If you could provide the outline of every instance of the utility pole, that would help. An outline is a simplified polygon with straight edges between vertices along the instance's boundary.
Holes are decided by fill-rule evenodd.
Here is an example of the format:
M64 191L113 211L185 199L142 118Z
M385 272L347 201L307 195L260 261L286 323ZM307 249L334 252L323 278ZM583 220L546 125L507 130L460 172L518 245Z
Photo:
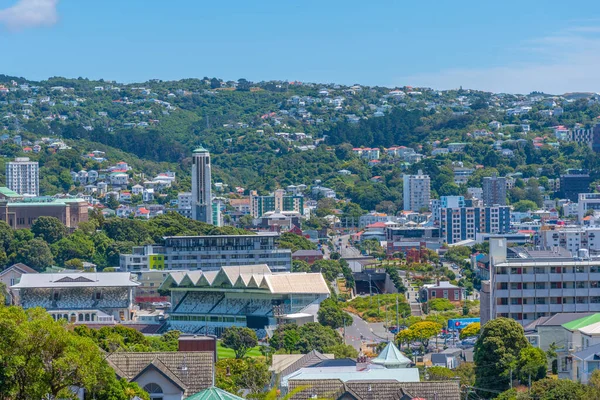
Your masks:
M372 300L372 291L371 278L371 274L368 274L369 280L369 290L370 304L371 306Z
M531 373L529 373L528 380L528 392L530 395L531 383Z
M399 330L399 304L398 295L397 293L396 300L396 325L398 332Z
M512 375L513 371L511 367L510 372L510 389L514 388L513 387L513 382Z

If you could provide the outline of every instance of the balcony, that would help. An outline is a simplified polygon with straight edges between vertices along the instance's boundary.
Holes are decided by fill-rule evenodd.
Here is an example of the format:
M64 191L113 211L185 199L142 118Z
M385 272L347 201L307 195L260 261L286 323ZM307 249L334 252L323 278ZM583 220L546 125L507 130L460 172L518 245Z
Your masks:
M552 282L560 282L564 279L563 278L562 274L555 273L551 273L547 276L549 276L549 281Z
M499 313L508 313L510 308L508 305L497 305L496 308L496 312Z
M546 304L536 304L535 307L535 311L538 312L549 312L550 305Z
M564 282L568 282L575 281L575 274L573 273L566 273L562 274L562 281Z
M540 282L548 282L550 281L549 276L551 274L543 273L538 273L534 275L536 277L535 281Z
M535 282L536 280L536 275L534 274L523 274L521 275L523 283L524 282Z
M600 288L590 288L589 291L589 295L592 296L600 296Z
M589 311L590 305L591 304L576 304L576 312L585 312Z
M589 280L592 281L600 281L600 273L596 273L598 272L594 273L590 273L589 276Z
M523 308L523 313L530 313L535 312L535 305L531 304L527 304L522 306Z
M535 297L535 289L524 289L526 290L522 290L522 297L525 298L531 298Z
M550 304L550 312L562 312L563 308L563 305L561 304Z
M575 280L578 281L588 281L589 279L589 274L587 273L575 273Z
M561 292L563 293L556 297L572 297L576 295L575 293L576 293L575 289L556 289L563 291Z
M575 293L575 297L576 296L586 297L589 296L589 289L585 288L583 289L574 289Z
M523 308L523 306L521 305L515 305L511 304L509 307L511 313L521 313Z
M563 312L575 312L576 309L575 304L563 304Z
M523 291L519 289L516 289L512 290L511 288L510 292L510 296L508 297L523 297Z
M495 275L494 277L494 281L497 282L507 282L511 281L510 276L510 275L505 274L503 275ZM512 281L514 281L513 279Z
M548 297L549 295L549 289L535 289L535 297Z

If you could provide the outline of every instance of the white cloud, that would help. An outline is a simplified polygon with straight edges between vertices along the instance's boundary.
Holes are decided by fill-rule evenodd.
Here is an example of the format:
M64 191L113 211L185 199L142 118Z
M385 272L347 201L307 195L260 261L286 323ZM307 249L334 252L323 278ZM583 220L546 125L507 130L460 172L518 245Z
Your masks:
M575 91L600 92L600 36L600 26L580 26L561 31L553 35L521 43L518 53L522 53L523 58L531 59L532 55L539 61L516 63L500 66L477 68L458 68L442 70L435 73L426 73L403 77L394 82L395 85L427 86L438 89L448 89L462 87L496 92L525 93L536 91L558 94Z
M4 9L0 9L0 25L4 25L8 29L14 31L41 26L49 26L53 25L58 21L57 8L58 0L19 0L12 6Z

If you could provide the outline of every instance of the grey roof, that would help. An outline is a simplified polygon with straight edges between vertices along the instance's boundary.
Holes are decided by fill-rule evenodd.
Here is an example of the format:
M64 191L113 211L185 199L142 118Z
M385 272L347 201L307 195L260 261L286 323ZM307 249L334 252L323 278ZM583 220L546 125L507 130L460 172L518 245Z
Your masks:
M392 341L390 341L377 357L370 361L377 365L381 365L387 368L405 368L411 364L411 360L402 354Z
M23 274L31 273L32 274L38 274L39 272L28 266L24 264L20 263L16 263L11 266L0 272L0 276L2 276L9 272L13 270L17 270L19 272Z
M437 364L441 364L446 365L448 357L449 358L454 357L454 355L453 354L443 353L434 353L432 354L431 355L431 362L435 365Z
M364 370L357 370L356 366L347 367L339 366L341 367L303 368L287 376L282 379L282 386L286 386L292 381L306 381L326 379L333 380L341 380L342 382L353 381L361 381L384 380L402 382L420 382L419 371L417 368L368 368Z
M110 366L114 369L117 376L133 382L145 372L151 369L156 370L181 389L184 395L188 396L212 386L213 376L213 352L151 352L147 353L117 352L108 355L106 359Z
M55 273L33 274L24 274L18 284L11 286L13 289L36 288L62 288L85 287L134 287L141 284L133 280L130 272L73 272L71 273Z
M596 345L591 346L583 350L572 354L573 357L583 360L591 359L596 361L600 361L600 344L596 344Z
M292 257L297 256L323 256L323 254L321 251L315 250L298 250L292 254Z
M533 321L524 327L524 331L531 331L535 330L540 326L562 326L562 325L576 320L582 318L590 316L596 314L593 312L584 312L580 313L558 313L552 316L548 317L541 317Z
M339 380L324 380L319 379L311 381L304 381L290 382L289 391L302 386L308 386L308 389L302 390L292 396L292 400L307 400L315 396L319 398L344 399L353 397L358 400L398 400L405 393L413 397L431 400L460 400L460 389L458 380L417 382L400 382L387 380L353 381L343 382Z
M313 366L318 364L325 360L328 360L332 358L331 355L326 355L321 353L316 350L312 350L312 351L306 354L281 371L281 376L283 377L297 371L302 368Z

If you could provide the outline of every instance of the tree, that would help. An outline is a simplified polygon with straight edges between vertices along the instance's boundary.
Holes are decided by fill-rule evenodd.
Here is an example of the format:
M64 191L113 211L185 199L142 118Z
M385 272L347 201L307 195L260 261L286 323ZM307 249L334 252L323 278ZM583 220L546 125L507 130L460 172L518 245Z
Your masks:
M460 331L460 333L459 337L461 340L466 338L475 336L479 335L481 328L480 324L479 322L475 322L470 324L469 324L464 328Z
M41 308L25 310L15 307L1 307L0 312L0 330L3 339L0 343L0 357L2 364L0 371L0 398L22 400L43 398L48 399L71 398L70 387L81 387L92 394L117 383L114 371L104 362L104 356L93 341L89 338L78 335L66 329L62 322L56 322ZM125 400L124 391L115 390L111 399ZM149 399L142 394L142 398Z
M39 272L41 272L53 265L53 256L49 246L46 242L40 239L31 239L31 240L21 243L17 251L15 261L20 262L29 266Z
M546 354L542 349L530 346L521 350L517 362L517 366L521 382L527 382L530 377L532 381L540 380L546 377L548 363Z
M538 206L534 201L528 200L521 200L512 205L513 206L515 211L520 212L525 212L533 210L537 210Z
M442 328L441 324L435 322L429 321L421 321L423 322L418 322L410 326L409 328L399 332L396 339L402 342L410 343L416 340L421 341L425 347L428 346L428 342L430 338L436 336L440 333Z
M516 321L506 318L498 318L485 324L475 345L474 353L474 357L476 377L476 386L483 388L500 391L506 390L509 385L509 374L520 354L521 350L528 347L529 343L525 337L523 329Z
M238 327L234 326L225 329L221 338L223 346L234 350L236 359L243 358L249 350L258 345L258 340L255 331L246 327Z
M332 298L328 298L321 303L319 308L318 315L318 322L323 325L328 326L334 329L340 328L346 324L352 324L352 317L347 313L342 310L336 300Z
M219 360L216 364L216 386L231 393L239 393L244 389L248 389L253 398L258 394L263 393L265 388L270 381L271 375L266 364L262 361L256 358L251 358L239 359L225 359Z
M31 231L35 237L45 240L48 244L52 244L60 240L67 235L67 229L65 225L58 219L54 217L44 216L40 216L35 220L31 226Z
M338 344L327 348L325 350L326 353L334 354L336 359L343 358L355 358L358 356L358 352L352 345L342 344Z
M532 384L531 391L531 399L548 400L587 400L592 398L590 391L591 388L580 383L564 379L559 379L545 378Z
M455 309L455 307L448 299L444 298L437 298L429 300L429 309L435 311L441 312L444 311L449 311Z

